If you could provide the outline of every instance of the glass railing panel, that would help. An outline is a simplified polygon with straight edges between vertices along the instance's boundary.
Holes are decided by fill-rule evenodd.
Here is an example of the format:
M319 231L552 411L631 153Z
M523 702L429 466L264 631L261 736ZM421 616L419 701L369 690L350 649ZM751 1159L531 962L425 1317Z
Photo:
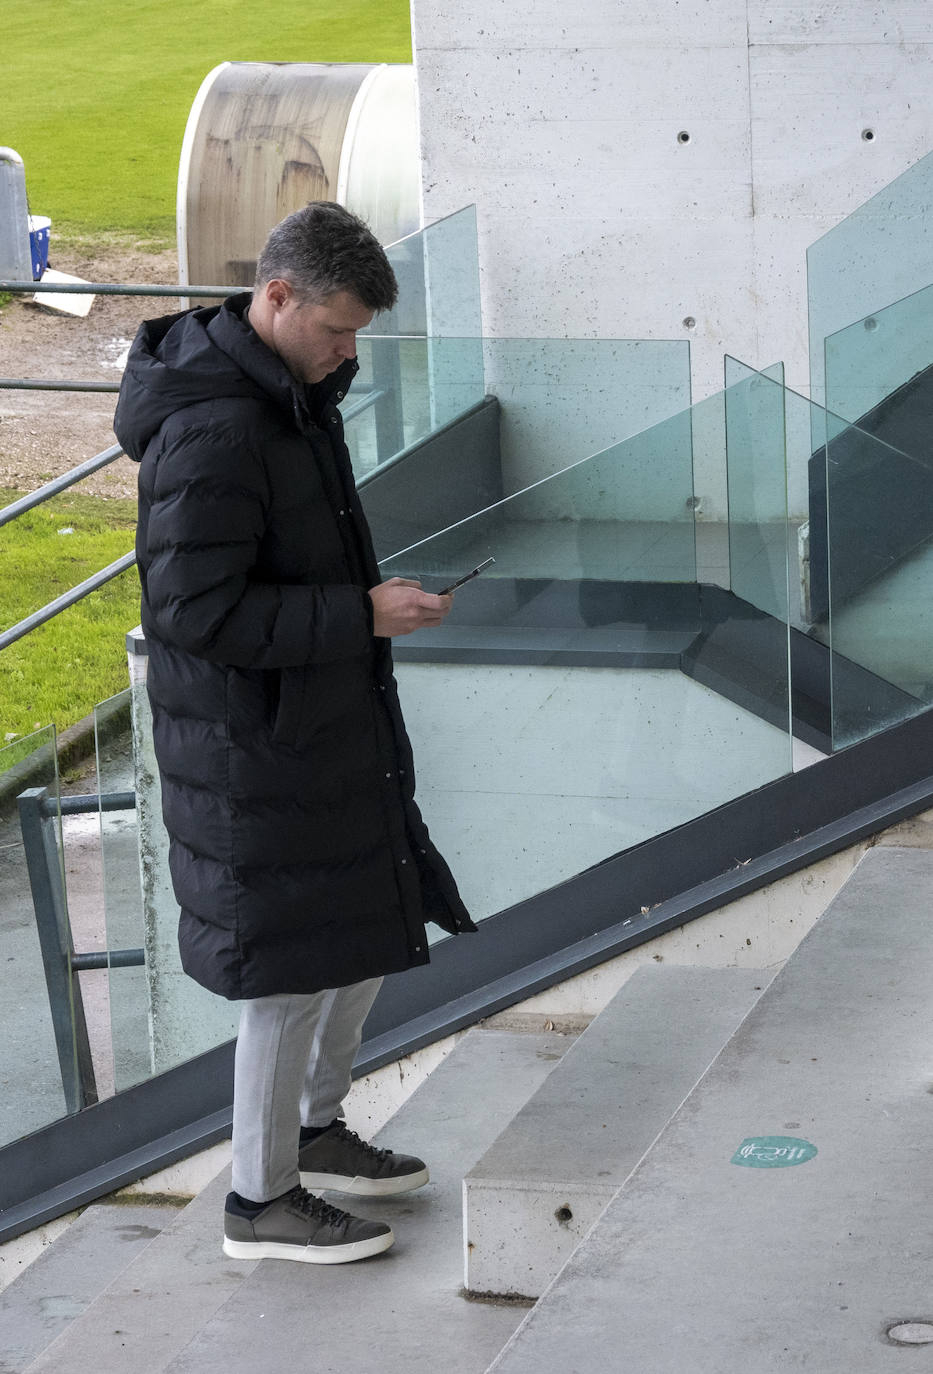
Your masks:
M933 636L930 632L930 607L933 602L933 472L927 464L901 453L840 418L822 414L815 420L826 429L825 472L829 616L818 630L832 649L832 698L834 747L842 748L926 709L933 701Z
M783 622L789 623L791 540L795 538L788 516L784 391L781 385L727 355L725 362L725 400L731 588L739 597Z
M113 1086L116 1092L147 1077L152 1072L147 967L124 962L128 951L145 951L145 934L141 883L139 838L135 800L135 772L132 730L132 693L129 689L98 705L94 710L102 884L105 933L103 947L111 952L111 965L103 976L107 982Z
M359 372L343 405L346 438L357 480L364 478L403 451L411 449L482 401L485 393L482 341L476 338L437 339L386 337L361 337L358 341Z
M780 483L774 477L779 448L776 437L781 408L787 473L787 536L782 550L776 517L769 565L765 534L742 533L760 575L747 575L740 564L733 568L733 590L780 619L783 599L790 633L791 682L811 701L828 699L827 748L840 749L923 710L933 697L933 658L926 621L933 562L933 481L926 466L761 374L730 363L726 405L730 420L730 494L737 494L734 509L750 525L781 505ZM793 495L805 475L808 481L809 519L802 521L802 501ZM746 488L748 469L762 463L763 483ZM829 651L825 656L813 652L815 641ZM900 501L897 492L909 492L909 501ZM786 594L781 588L786 566Z
M457 338L478 337L482 334L476 209L469 206L390 245L386 251L399 285L398 303L393 311L378 315L366 332L371 335L402 335L443 336Z
M347 437L358 480L369 479L380 466L467 414L489 395L498 402L498 426L493 436L500 492L505 495L638 433L690 407L690 343L679 340L481 339L477 337L360 338L359 347L360 372L343 405ZM645 500L653 502L651 473ZM424 538L438 526L423 529Z
M853 423L895 449L930 463L930 416L933 411L933 284L825 338L826 410Z
M823 406L829 405L824 368L824 339L930 285L930 265L933 260L933 225L928 209L933 198L933 154L927 154L808 248L807 261L811 386L811 399Z
M450 861L472 912L481 918L530 896L632 845L686 821L788 770L788 733L679 672L682 656L702 630L694 540L691 411L686 411L519 493L382 563L382 575L417 576L434 591L489 556L496 564L456 594L454 609L444 626L395 643L398 677L418 771L418 795L428 826Z
M775 511L782 497L776 479L778 410L782 408L787 477L786 618L790 633L791 680L810 701L828 700L827 746L838 750L923 710L933 698L933 658L926 621L933 567L933 480L928 466L762 375L730 362L728 391L730 492L737 497L732 511L748 519ZM732 571L732 590L776 617L781 616L783 558L775 531L769 576L749 576L738 562ZM759 571L768 566L764 537L742 532ZM747 469L762 460L765 485L745 488ZM812 652L816 643L829 651L825 656ZM805 481L806 499L799 495Z
M725 458L725 417L724 392L720 391L691 406L691 420L695 489L694 504L696 520L697 579L699 583L729 588L728 508Z
M524 578L630 581L694 582L696 570L694 526L691 415L687 410L631 438L531 483L528 487L382 563L384 576L411 575L412 567L441 582L465 571L463 563L496 557L494 580Z
M823 453L812 449L812 408L808 401L783 387L783 369L775 368L760 375L756 384L762 416L770 413L774 426L781 426L785 456L783 494L779 478L761 475L773 511L783 505L786 515L773 518L773 614L787 623L786 653L789 670L789 702L795 739L795 766L803 766L832 751L831 656L813 642L811 631L810 579L813 520L812 489L813 473L822 472ZM777 446L773 430L766 426L759 433L760 458L777 462ZM826 539L816 541L818 559ZM783 522L783 539L778 531Z
M379 314L359 338L360 371L344 405L347 433L357 477L364 476L483 398L480 287L475 206L470 206L390 245L386 251L399 285L398 305L391 311ZM449 339L453 341L435 357L430 341Z
M64 873L61 857L59 786L55 729L52 725L7 744L0 752L0 921L4 952L0 964L0 1040L3 1046L3 1091L0 1095L0 1145L7 1144L58 1119L77 1103L67 1101L63 1084L62 1058L73 1082L78 1078L74 1009L64 958L55 955L55 914L46 908L46 957L53 961L54 1014L46 973L17 798L29 789L41 789L48 803L41 825L48 828L46 854L54 867L48 877L64 891ZM30 842L32 862L42 862L42 857Z
M793 764L790 625L791 619L791 568L796 562L796 532L788 517L784 391L781 384L729 357L725 358L725 440L727 467L730 588L740 605L729 606L727 624L718 632L725 651L740 653L745 664L744 681L769 719L780 728L765 741L769 767L775 777L791 770ZM782 376L779 365L771 374Z

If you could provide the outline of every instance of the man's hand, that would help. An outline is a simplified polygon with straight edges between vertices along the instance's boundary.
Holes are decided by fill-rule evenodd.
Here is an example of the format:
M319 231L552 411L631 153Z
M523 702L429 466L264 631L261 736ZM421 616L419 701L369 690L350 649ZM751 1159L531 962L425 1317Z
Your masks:
M369 590L374 612L374 634L378 637L391 637L407 634L422 628L439 626L452 608L453 595L441 596L423 592L418 581L394 577Z

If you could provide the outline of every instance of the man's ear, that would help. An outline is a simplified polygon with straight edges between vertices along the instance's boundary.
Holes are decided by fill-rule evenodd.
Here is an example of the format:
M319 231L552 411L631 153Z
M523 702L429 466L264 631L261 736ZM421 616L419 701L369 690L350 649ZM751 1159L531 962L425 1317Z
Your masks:
M267 302L276 310L282 310L294 294L291 284L283 279L273 279L263 285L262 292Z

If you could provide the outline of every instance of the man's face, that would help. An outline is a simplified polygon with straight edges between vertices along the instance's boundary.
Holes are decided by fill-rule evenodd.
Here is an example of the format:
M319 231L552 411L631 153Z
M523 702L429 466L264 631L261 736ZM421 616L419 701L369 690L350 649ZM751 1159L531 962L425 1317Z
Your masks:
M297 380L307 383L320 382L346 360L356 356L356 333L371 323L374 313L350 292L340 291L317 303L303 302L290 290L283 302L277 305L270 319L271 339L267 340Z

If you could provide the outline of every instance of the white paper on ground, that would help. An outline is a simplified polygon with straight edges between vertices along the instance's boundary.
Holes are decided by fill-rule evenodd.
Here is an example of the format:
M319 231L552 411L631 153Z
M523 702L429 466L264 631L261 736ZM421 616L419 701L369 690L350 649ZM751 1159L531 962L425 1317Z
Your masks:
M95 298L93 294L52 293L37 291L32 299L34 303L50 310L83 318L88 315ZM46 269L40 281L54 284L83 283L84 279L51 269Z

